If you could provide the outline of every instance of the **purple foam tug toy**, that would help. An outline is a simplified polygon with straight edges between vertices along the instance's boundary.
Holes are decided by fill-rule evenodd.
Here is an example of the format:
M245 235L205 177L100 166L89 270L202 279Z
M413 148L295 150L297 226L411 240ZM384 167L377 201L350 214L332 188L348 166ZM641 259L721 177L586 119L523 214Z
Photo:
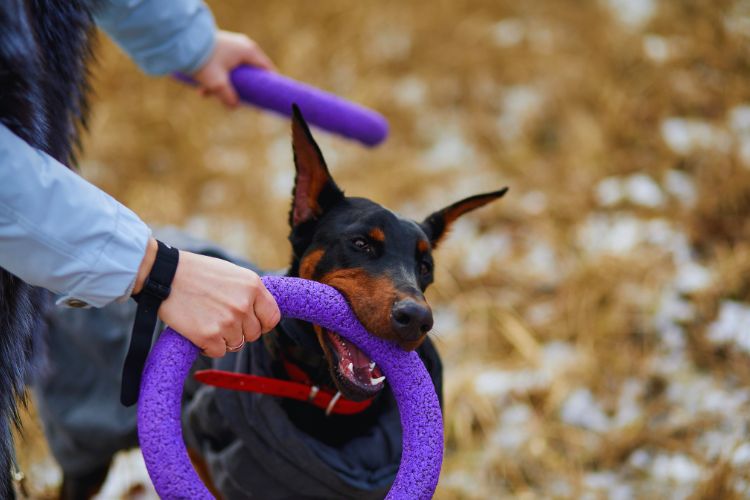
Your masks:
M230 78L241 100L246 103L287 116L291 116L292 104L296 103L303 111L307 122L325 130L359 141L368 146L375 146L386 138L388 131L388 123L381 114L332 94L274 72L250 66L240 66L231 72ZM189 77L177 73L176 78L189 83L193 82Z
M264 284L275 298L283 316L308 321L334 331L356 344L377 363L387 377L399 408L403 431L401 464L395 480L386 498L394 500L428 499L432 497L438 481L443 455L443 421L438 399L428 372L415 352L405 352L394 344L370 335L358 321L342 295L332 287L316 282L295 278L267 276L263 278ZM138 433L146 465L157 492L163 499L209 499L213 498L192 467L183 440L181 426L181 400L183 385L192 364L199 354L198 348L168 327L154 346L144 369L138 407Z

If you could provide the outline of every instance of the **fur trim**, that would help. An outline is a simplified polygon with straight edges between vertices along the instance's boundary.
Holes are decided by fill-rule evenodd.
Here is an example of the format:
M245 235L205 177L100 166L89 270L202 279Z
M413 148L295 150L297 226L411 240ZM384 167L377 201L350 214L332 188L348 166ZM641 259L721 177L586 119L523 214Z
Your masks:
M5 0L0 5L0 122L32 146L42 150L66 164L70 161L77 142L78 127L85 123L87 83L86 63L91 54L89 40L93 26L92 3L80 0ZM10 470L12 458L12 425L19 426L17 401L23 401L24 387L32 375L34 339L40 339L46 292L31 286L0 268L0 498L13 498Z

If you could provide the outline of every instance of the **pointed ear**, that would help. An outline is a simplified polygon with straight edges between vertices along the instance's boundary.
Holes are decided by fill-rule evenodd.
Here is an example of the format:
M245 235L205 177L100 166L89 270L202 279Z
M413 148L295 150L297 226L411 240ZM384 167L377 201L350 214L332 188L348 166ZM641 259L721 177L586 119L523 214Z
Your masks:
M448 231L453 222L459 217L469 212L485 205L501 197L507 192L508 188L506 187L497 191L472 196L459 201L428 216L420 225L428 237L433 248L436 248L438 244Z
M344 194L337 186L330 175L321 152L312 135L297 105L293 103L292 132L292 138L294 158L296 172L292 207L290 213L290 225L294 227L304 222L317 218L328 208L343 198Z

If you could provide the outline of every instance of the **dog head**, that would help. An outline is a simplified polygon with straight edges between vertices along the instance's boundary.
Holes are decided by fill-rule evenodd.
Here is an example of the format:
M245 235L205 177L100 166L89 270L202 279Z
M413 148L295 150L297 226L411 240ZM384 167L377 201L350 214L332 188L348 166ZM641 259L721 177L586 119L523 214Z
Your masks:
M293 250L293 260L290 274L328 284L342 293L365 328L373 335L396 342L405 350L417 349L433 326L432 312L423 294L433 280L433 251L458 217L503 196L507 189L483 194L464 199L433 213L420 223L406 219L367 199L345 196L331 177L322 154L296 105L292 122L293 147L296 175L289 221L291 227L290 240ZM328 362L330 373L338 388L348 399L358 400L370 397L383 387L380 370L356 346L334 333L315 326L318 340Z

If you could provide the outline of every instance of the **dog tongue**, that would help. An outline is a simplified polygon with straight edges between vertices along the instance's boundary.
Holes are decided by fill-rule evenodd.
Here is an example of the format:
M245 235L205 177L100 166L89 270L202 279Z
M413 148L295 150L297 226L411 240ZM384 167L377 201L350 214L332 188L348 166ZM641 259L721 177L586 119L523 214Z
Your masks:
M372 387L372 380L381 377L382 373L378 367L370 368L372 360L357 347L349 341L334 333L330 332L335 340L334 345L338 353L341 373L346 377L355 382L366 387Z

